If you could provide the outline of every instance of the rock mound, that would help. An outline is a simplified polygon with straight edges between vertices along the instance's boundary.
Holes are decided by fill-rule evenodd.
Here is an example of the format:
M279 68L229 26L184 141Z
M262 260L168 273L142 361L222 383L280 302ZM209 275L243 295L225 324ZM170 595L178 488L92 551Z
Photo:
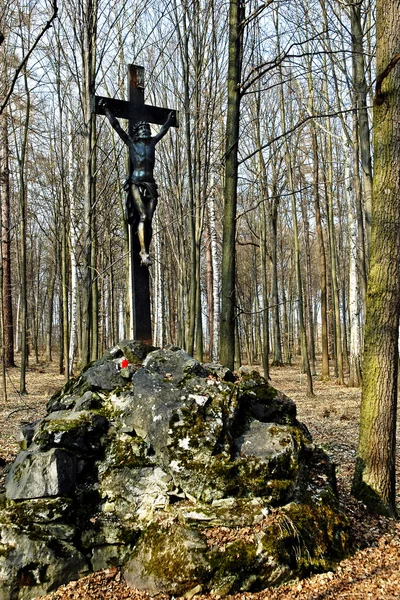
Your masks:
M162 592L190 597L202 591L221 595L242 590L255 591L316 570L328 569L347 553L348 526L337 505L334 470L326 454L314 446L306 427L297 421L295 404L268 384L256 371L243 371L238 378L220 365L199 363L178 347L168 347L160 351L137 342L121 342L69 383L48 401L46 418L23 427L20 437L21 450L9 473L0 508L1 539L0 550L0 599L28 599L40 596L73 579L110 566L121 566L128 585L156 594Z

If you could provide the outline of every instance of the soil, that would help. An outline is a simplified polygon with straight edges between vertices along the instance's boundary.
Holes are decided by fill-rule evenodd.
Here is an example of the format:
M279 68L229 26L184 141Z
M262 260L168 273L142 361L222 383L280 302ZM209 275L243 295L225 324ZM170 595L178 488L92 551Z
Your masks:
M358 437L360 390L338 385L333 381L321 382L317 376L314 380L315 398L306 398L306 379L299 371L298 366L271 368L271 384L285 393L296 402L299 420L306 424L315 442L327 451L336 465L339 495L342 509L351 523L352 539L352 552L350 557L339 564L335 571L311 576L303 580L255 594L243 593L232 596L227 600L376 600L381 599L388 600L400 598L400 523L392 519L370 515L363 504L355 500L350 494L351 482L355 461ZM44 416L46 402L53 392L64 384L63 377L58 374L56 361L49 364L43 361L30 367L27 374L27 396L19 396L19 370L15 368L7 371L8 400L0 400L0 485L4 483L6 471L18 452L17 434L21 426ZM127 588L119 570L111 568L64 586L44 598L48 600L120 600L125 599L144 600L151 597L144 593ZM397 466L400 467L400 443L398 443ZM201 600L212 599L209 595L195 596ZM167 597L157 596L161 600Z

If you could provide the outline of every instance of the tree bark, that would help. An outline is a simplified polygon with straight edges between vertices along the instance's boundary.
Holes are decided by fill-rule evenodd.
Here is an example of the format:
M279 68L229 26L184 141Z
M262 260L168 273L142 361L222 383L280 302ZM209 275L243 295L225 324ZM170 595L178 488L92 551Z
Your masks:
M83 59L84 75L84 109L85 131L84 183L83 245L84 243L83 260L83 274L84 284L82 298L82 316L83 320L82 331L82 366L89 363L91 354L92 318L92 283L93 275L92 270L93 196L94 177L93 168L93 148L95 121L95 116L91 111L91 102L94 95L95 85L96 42L97 22L97 0L86 0L84 19L85 24L84 31Z
M369 122L367 104L367 86L365 74L365 64L363 42L363 32L361 14L361 6L362 2L350 3L350 13L352 45L353 75L353 79L358 112L357 125L360 147L360 154L363 180L364 194L365 227L366 235L366 255L368 258L370 240L371 218L372 190L372 166Z
M361 383L361 355L360 332L361 326L360 319L359 276L357 267L358 263L358 231L356 219L355 220L352 198L352 179L350 171L350 160L348 151L345 151L345 169L346 195L348 214L349 259L349 314L350 336L349 369L349 387L359 387Z
M69 353L68 360L68 377L73 375L74 360L77 343L77 294L78 280L76 252L77 252L76 213L76 200L75 195L73 174L74 170L73 141L71 127L71 116L68 115L67 125L68 131L69 150L68 155L68 190L70 210L70 235L69 246L71 270L71 297Z
M333 199L333 158L331 128L330 120L328 117L327 122L328 135L327 144L328 164L327 183L327 199L328 235L331 274L332 300L333 317L335 364L335 373L338 383L344 384L343 361L343 357L341 333L340 308L339 299L337 268L337 259L336 244L334 222Z
M374 145L375 167L373 191L370 262L367 292L360 433L356 467L353 482L353 493L374 511L396 515L395 496L395 457L398 380L398 346L400 299L400 123L398 117L400 110L400 82L399 67L397 66L383 79L381 92L374 100ZM400 49L400 5L393 0L377 0L377 73L379 78Z
M20 394L23 395L27 394L26 383L26 372L28 364L28 343L27 330L28 326L27 311L27 217L27 192L25 176L25 167L30 117L30 95L29 91L26 71L24 71L24 78L26 97L26 115L23 133L23 139L19 159L19 212L20 224L19 228L20 236L20 266L21 288L20 316L21 332L21 357L20 380Z
M10 181L9 158L9 149L7 119L7 109L1 116L1 121L0 125L1 129L0 158L1 167L0 180L1 214L2 224L1 222L2 258L3 277L2 284L3 306L2 304L4 327L4 362L6 367L15 367L14 348L14 332L12 302L11 254L10 217Z
M225 175L223 229L222 256L221 291L220 344L220 363L233 370L235 359L235 322L236 304L235 295L236 273L236 251L235 247L236 233L237 188L238 172L238 145L241 95L240 90L240 84L242 68L242 51L243 47L242 28L242 22L244 14L244 6L241 0L230 0L229 27L228 102L226 124L225 149Z

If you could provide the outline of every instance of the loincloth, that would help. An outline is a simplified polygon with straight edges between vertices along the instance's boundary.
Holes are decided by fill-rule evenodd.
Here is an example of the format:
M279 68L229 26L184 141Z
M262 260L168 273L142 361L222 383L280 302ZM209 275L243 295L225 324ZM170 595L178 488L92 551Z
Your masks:
M154 208L156 207L159 195L158 192L157 184L153 182L132 182L129 178L123 183L123 188L127 193L125 208L125 218L128 224L134 225L138 222L139 218L135 204L135 202L131 192L131 185L134 185L138 189L143 202L150 200L154 200Z
M139 190L140 194L143 199L150 198L157 200L159 196L158 191L157 184L153 182L133 182L128 178L123 185L123 189L129 193L130 187L131 185L135 185Z

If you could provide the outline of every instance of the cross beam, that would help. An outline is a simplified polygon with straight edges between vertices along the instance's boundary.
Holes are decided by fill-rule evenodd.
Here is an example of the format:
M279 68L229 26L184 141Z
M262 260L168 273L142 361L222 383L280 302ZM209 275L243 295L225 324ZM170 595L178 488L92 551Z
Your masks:
M141 265L139 253L140 249L139 239L134 225L129 225L130 279L130 288L129 292L130 304L130 338L152 344L151 316L149 272L148 268ZM105 115L104 108L100 104L101 100L106 100L108 106L116 118L128 119L129 124L128 133L132 135L135 125L139 121L146 121L153 124L163 125L172 109L153 106L144 103L144 68L136 65L128 65L128 101L97 96L94 97L93 112L100 115ZM177 113L173 111L171 126L178 127ZM129 169L132 167L129 160ZM132 175L129 171L128 176Z
M104 109L100 104L101 100L107 101L107 105L117 118L127 119L134 124L139 121L146 121L153 124L163 125L171 111L172 110L141 103L116 99L111 99L107 97L99 96L95 96L95 113L101 115L105 115ZM170 126L178 127L176 116L174 112L174 117Z

